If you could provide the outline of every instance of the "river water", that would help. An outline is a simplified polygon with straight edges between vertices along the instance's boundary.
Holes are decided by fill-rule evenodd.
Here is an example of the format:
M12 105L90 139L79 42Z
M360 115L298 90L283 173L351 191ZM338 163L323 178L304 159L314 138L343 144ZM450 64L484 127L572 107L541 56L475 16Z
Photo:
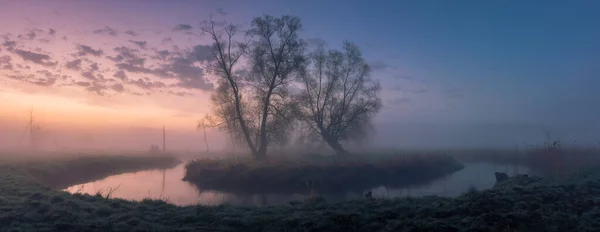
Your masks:
M173 168L164 170L153 170L128 173L110 176L100 180L67 187L64 191L75 193L84 193L93 194L100 193L105 196L109 193L111 198L120 198L132 200L142 200L147 198L164 200L177 205L191 205L195 204L210 205L228 204L235 205L251 205L258 206L284 204L291 201L307 199L308 195L304 194L283 195L279 194L264 194L244 195L200 189L191 183L182 181L185 171L183 163ZM424 183L420 185L389 189L384 186L360 192L320 196L329 201L336 201L364 197L364 192L371 191L373 196L386 198L390 197L435 195L452 197L460 195L473 187L478 190L490 188L495 184L495 172L504 172L510 175L521 174L529 174L530 170L524 166L502 165L484 162L464 163L465 168L456 172L428 183Z

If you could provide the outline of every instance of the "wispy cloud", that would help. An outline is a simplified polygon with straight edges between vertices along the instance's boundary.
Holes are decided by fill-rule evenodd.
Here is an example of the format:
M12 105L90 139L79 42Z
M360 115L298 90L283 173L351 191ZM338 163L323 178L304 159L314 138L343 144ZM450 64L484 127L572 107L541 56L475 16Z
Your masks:
M369 64L372 69L376 71L382 71L387 69L391 67L390 65L381 61L374 61L376 62L372 62Z
M113 36L117 36L117 32L116 30L112 28L107 26L106 28L96 30L92 33L97 34L101 34Z
M179 31L187 31L192 29L193 27L191 25L187 24L179 24L175 26L174 30Z
M52 67L57 65L57 62L53 61L51 57L50 56L46 54L38 53L33 52L19 49L15 49L14 52L16 54L26 61L30 61L34 63L48 67Z
M166 93L178 96L190 96L192 91L210 91L214 88L213 84L206 79L206 73L200 63L209 60L212 54L212 47L208 45L199 45L188 47L170 45L172 36L177 37L177 33L169 34L162 41L150 41L139 39L132 39L131 35L141 39L138 33L131 30L126 30L120 35L115 27L107 26L100 29L92 30L92 35L107 35L116 37L109 41L98 43L92 40L82 40L81 36L89 36L86 32L73 34L72 42L61 41L59 36L55 42L53 36L60 35L55 28L28 30L19 37L8 34L3 35L0 49L10 54L0 56L0 69L10 71L10 79L17 80L40 86L68 86L80 88L88 92L103 96L115 94L132 94L141 92L145 95L155 93ZM40 38L66 45L71 45L71 51L63 49L59 51L72 56L62 56L55 50L51 49L44 51L38 47ZM178 31L189 31L194 28L188 24L181 24L174 27ZM66 74L62 75L49 75L48 72L56 72L60 69ZM42 74L39 70L45 70Z
M88 55L99 56L103 55L105 53L100 49L95 49L89 46L85 45L78 44L77 47L78 52L77 53L78 56L84 56Z

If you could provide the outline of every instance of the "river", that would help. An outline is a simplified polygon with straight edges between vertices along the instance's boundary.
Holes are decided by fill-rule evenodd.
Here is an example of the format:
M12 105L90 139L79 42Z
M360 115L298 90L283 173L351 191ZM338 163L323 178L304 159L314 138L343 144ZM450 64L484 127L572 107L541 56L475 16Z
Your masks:
M177 205L192 205L196 204L209 205L229 204L234 205L258 206L284 204L291 201L305 199L309 196L302 194L285 195L277 194L264 194L244 195L200 189L191 183L182 181L185 171L183 163L173 168L164 170L152 170L114 175L95 181L68 187L64 191L75 193L87 193L92 195L100 192L105 196L110 192L110 198L120 198L132 200L142 200L147 198L164 200ZM490 188L495 184L495 172L504 172L510 175L530 173L529 169L523 166L500 165L486 162L473 162L464 164L465 168L431 182L419 185L400 188L389 189L384 186L358 193L349 193L326 196L320 196L329 201L336 201L364 197L364 192L371 191L373 196L387 198L391 197L436 195L452 197L460 195L473 187L478 190Z

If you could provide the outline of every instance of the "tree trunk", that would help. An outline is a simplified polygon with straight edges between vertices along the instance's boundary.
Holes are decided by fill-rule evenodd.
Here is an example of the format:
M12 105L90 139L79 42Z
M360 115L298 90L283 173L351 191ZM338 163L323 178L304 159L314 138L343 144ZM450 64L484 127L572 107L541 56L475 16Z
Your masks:
M263 159L266 157L267 149L267 144L268 146L267 139L266 126L268 114L268 110L270 105L270 98L272 94L272 92L274 88L271 86L265 97L264 105L262 111L262 115L260 131L260 137L259 146L256 158L259 159ZM273 82L276 81L274 77Z
M340 156L347 155L348 153L338 141L334 140L327 142L332 149L336 152L336 154Z
M249 147L254 157L258 157L259 155L250 137L250 135L241 111L241 106L239 97L239 93L235 90L234 89L234 93L236 108L236 113L243 133ZM233 82L232 84L232 88L234 88ZM231 79L230 82L232 82Z
M322 132L322 135L325 141L335 152L338 156L340 156L348 154L348 153L339 142L337 139L333 138L326 132Z

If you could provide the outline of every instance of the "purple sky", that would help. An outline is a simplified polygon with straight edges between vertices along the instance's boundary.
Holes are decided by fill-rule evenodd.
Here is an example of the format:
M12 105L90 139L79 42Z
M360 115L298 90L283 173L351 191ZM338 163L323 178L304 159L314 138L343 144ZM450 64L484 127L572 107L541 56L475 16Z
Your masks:
M81 137L94 137L98 144L123 144L114 147L145 148L159 138L148 131L157 131L164 124L173 131L172 143L183 149L203 149L200 134L194 131L195 121L211 110L208 101L212 88L211 77L189 59L197 54L206 54L207 38L198 32L198 23L211 17L246 25L251 19L264 13L275 15L294 14L303 20L302 36L311 43L325 42L329 47L338 48L345 39L359 44L374 70L373 75L383 86L384 109L376 119L377 137L372 140L379 146L416 147L516 146L525 143L536 143L544 139L543 125L551 125L554 137L569 141L584 140L588 143L600 142L600 113L599 75L600 33L597 29L600 19L594 11L600 4L594 1L581 1L577 3L537 1L505 1L498 3L475 1L227 1L16 1L0 0L0 100L5 106L0 111L1 138L13 145L22 129L30 107L34 107L39 123L43 125L49 137L58 137L69 145ZM218 146L225 146L222 137L211 131ZM120 131L116 137L101 130Z

